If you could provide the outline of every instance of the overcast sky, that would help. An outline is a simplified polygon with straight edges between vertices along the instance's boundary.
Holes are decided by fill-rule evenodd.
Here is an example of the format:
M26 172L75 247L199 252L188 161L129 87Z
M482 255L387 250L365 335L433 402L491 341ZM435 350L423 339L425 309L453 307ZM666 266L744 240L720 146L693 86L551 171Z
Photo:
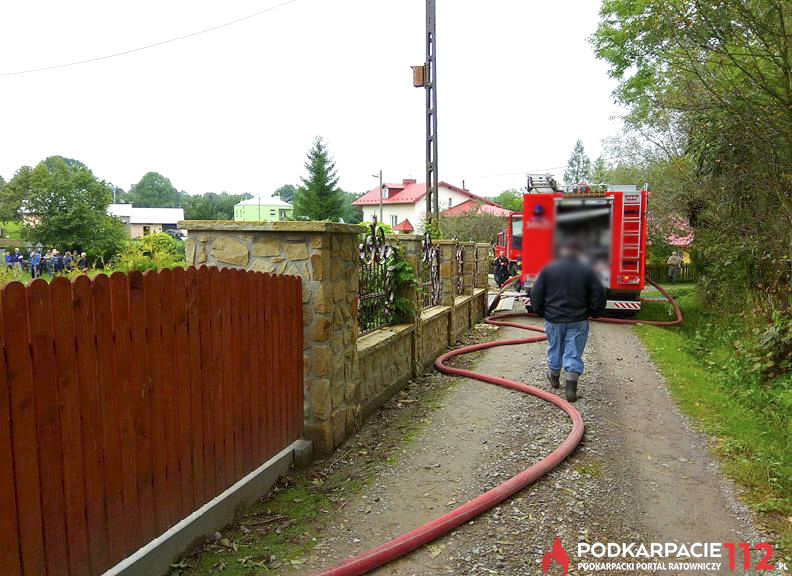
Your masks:
M371 175L382 168L387 182L411 176L424 180L424 93L412 86L410 66L424 61L425 0L296 0L292 3L227 28L138 53L74 67L31 74L0 77L0 174L9 179L18 167L56 154L84 161L98 177L127 189L147 171L159 171L185 192L269 193L284 183L296 183L303 172L304 155L316 135L324 136L335 158L343 189L360 193L376 183ZM599 0L438 0L439 165L441 179L460 185L463 179L473 192L489 196L524 184L525 171L549 168L560 176L576 139L581 138L592 159L598 155L602 138L618 132L617 109L610 94L614 86L586 40L596 27ZM0 74L99 56L156 42L226 22L283 2L279 0L25 0L0 2Z

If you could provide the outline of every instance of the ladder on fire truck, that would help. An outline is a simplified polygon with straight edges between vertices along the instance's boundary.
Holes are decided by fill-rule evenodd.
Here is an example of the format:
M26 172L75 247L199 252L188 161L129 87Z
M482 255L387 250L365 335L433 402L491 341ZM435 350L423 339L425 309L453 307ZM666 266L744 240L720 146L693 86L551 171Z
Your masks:
M550 193L559 191L557 182L551 174L537 174L529 173L527 176L527 184L526 189L528 193Z
M641 202L642 194L636 190L635 192L624 192L622 200L622 230L620 248L620 270L623 275L639 277L641 269L641 241L642 233Z

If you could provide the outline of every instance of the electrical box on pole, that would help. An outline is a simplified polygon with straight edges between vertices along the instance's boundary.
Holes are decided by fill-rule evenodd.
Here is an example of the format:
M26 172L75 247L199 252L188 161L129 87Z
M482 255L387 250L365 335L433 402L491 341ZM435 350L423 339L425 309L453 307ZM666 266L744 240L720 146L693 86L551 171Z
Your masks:
M426 70L425 66L421 65L422 66L412 66L413 74L413 83L414 87L421 88L425 87Z

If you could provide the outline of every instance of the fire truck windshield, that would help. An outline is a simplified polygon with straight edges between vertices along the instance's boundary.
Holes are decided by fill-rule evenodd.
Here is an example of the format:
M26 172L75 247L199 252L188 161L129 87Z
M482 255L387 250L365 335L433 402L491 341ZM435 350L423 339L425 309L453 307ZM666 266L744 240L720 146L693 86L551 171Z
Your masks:
M518 214L512 214L512 250L519 251L522 249L522 215Z

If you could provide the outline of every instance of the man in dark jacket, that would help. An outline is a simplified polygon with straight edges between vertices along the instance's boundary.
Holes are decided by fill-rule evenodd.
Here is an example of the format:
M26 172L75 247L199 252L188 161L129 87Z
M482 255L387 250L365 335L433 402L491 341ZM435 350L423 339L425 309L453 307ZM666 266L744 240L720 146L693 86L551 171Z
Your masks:
M495 259L494 266L494 278L499 289L509 277L509 259L502 255Z
M582 357L589 331L588 317L602 314L606 305L606 294L603 286L593 269L580 261L580 245L572 240L562 246L558 258L542 270L531 291L531 303L534 311L545 320L545 330L548 340L548 379L554 388L560 387L560 375L562 367L566 376L565 394L568 401L573 402L577 399L578 380L584 369Z

